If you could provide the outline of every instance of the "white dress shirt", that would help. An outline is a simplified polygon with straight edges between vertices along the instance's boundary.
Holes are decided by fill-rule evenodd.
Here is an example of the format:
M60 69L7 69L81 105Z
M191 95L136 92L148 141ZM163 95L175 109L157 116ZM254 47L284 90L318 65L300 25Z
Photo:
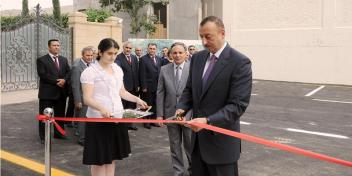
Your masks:
M55 55L51 54L50 52L49 54L52 59L54 63L56 62L54 57ZM57 64L60 69L59 59L59 55L56 55L57 58Z
M179 67L179 76L181 76L177 79L180 80L182 73L185 62L184 60L184 62L179 65L175 64L177 63L173 63L174 65L174 75L176 76L177 71L176 67L177 68L178 65Z
M83 59L82 57L81 60L88 68L90 64L89 64L85 61Z
M215 54L211 53L209 55L205 65L205 68L204 68L202 77L204 77L204 75L210 63L210 57L211 59L212 55L215 55L217 59L219 59L219 55L220 56L222 52L225 48L227 44L227 42L225 42L223 46L221 46L223 47L219 49Z

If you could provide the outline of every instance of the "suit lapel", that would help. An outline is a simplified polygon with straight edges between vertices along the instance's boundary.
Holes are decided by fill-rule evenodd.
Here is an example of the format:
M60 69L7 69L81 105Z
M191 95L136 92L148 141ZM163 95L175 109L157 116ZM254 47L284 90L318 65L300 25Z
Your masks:
M149 64L151 64L153 68L155 68L155 69L157 68L156 65L154 64L154 61L153 58L150 57L150 55L148 55L148 59L147 60L149 62ZM156 58L155 59L156 59ZM156 60L157 61L157 60Z
M170 84L174 85L172 87L174 88L175 92L177 92L177 88L175 82L176 77L175 79L174 66L174 64L172 64L168 65L169 68L167 70L167 72L169 76L168 76L170 79L172 83Z
M56 73L59 73L59 70L58 72L54 61L53 60L53 59L48 53L47 56L46 56L49 63L49 67L50 66L52 70L56 70ZM60 60L59 58L58 60Z
M197 57L193 62L196 62L193 64L199 64L198 68L196 65L196 69L197 68L195 72L192 73L195 73L195 80L197 81L195 85L199 86L197 88L196 86L197 93L197 97L200 97L202 93L202 77L205 65L207 60L209 56L209 52L206 52L202 57L201 55L198 59ZM200 62L197 62L198 61Z
M127 56L124 54L123 53L122 61L124 65L126 65L129 70L130 71L131 71L133 63L132 59L132 55L130 55L132 64L131 65L129 64Z
M87 66L80 58L80 61L79 61L81 69L84 70Z
M59 68L59 74L62 72L65 64L64 61L61 56L58 56Z
M183 88L185 85L187 81L189 73L189 61L185 61L183 69L182 68L182 73L178 89L177 88L177 92L181 89L179 88Z
M155 57L156 61L156 65L155 66L159 73L159 69L161 68L161 59L159 59L156 55ZM153 63L154 65L154 62Z
M137 70L136 65L137 59L135 59L134 55L131 55L131 63L132 61L131 66L132 71L136 71Z
M204 95L207 91L212 83L213 83L215 79L218 75L218 74L222 72L224 67L227 65L228 59L228 52L229 46L227 45L224 49L219 57L218 61L216 62L214 67L208 79L204 88L202 88L202 90L201 99L202 99Z

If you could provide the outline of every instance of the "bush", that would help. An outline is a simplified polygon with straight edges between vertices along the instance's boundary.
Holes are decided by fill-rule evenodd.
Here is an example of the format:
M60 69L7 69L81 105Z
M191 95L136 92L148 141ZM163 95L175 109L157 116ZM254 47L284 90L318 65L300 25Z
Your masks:
M112 16L111 12L103 9L101 10L93 9L89 9L84 12L87 14L87 21L92 22L98 22L103 23L108 17Z
M30 16L22 17L21 15L15 16L4 16L0 17L1 25L1 30L10 29L21 24L26 24L30 22L34 22L36 19L35 15L33 14L28 15ZM68 28L68 14L62 14L61 16L62 22L60 23L59 21L55 20L53 15L44 14L40 16L44 21L48 21L57 25L63 28Z
M35 21L35 17L32 13L31 15L24 17L20 16L22 15L14 16L2 16L0 17L1 25L1 30L10 29L21 24L27 24L27 23Z
M64 13L66 14L62 14L61 17L61 22L55 19L54 15L50 14L51 15L45 14L44 14L41 16L43 20L52 22L53 23L60 27L64 28L68 28L68 14Z

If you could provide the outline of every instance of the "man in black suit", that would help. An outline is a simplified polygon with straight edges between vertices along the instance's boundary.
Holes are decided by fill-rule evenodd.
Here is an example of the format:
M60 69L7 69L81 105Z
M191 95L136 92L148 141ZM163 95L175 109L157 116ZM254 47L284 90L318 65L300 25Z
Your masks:
M147 104L152 106L151 112L153 112L153 114L147 118L156 119L156 94L158 82L158 78L160 71L161 65L162 63L161 58L156 55L157 45L154 43L149 43L148 46L148 54L147 54L140 58L139 67L140 65L140 81L141 97L145 102L146 100ZM150 129L151 125L158 127L160 126L156 124L149 124L145 123L143 127Z
M163 47L162 50L161 65L162 66L166 65L172 62L170 62L169 54L170 56L168 47Z
M48 40L48 49L49 53L37 59L37 72L40 79L38 96L39 100L39 114L43 114L43 110L47 107L50 107L54 109L54 115L58 117L65 117L65 111L67 92L67 82L70 76L70 69L67 58L59 55L60 47L59 40L55 39ZM45 128L43 123L39 121L39 136L43 144L45 135L44 132ZM58 138L61 139L65 138L54 128L54 138ZM57 123L64 129L64 123L59 121Z
M124 75L123 79L125 88L127 91L136 96L138 96L139 86L139 64L136 56L131 54L132 50L132 43L130 42L125 42L123 46L123 52L118 55L115 61L115 63L121 67L123 71ZM126 109L135 109L137 104L129 101L122 100L123 105L125 110ZM131 130L139 130L133 124L129 124L128 127Z
M135 54L137 58L137 59L139 63L140 58L141 58L143 53L142 48L137 46L137 48L136 46L134 52L135 50Z
M202 20L199 31L200 37L204 46L207 50L201 51L193 55L191 62L190 73L187 85L177 106L176 114L183 114L187 111L193 108L193 120L186 122L187 126L193 130L191 142L191 148L192 176L234 176L238 175L238 171L237 162L240 156L241 147L241 143L240 139L231 137L197 127L191 124L194 122L209 124L230 130L240 132L240 117L245 111L249 103L252 85L252 79L251 62L247 57L232 48L225 41L225 29L222 20L214 16L209 16Z

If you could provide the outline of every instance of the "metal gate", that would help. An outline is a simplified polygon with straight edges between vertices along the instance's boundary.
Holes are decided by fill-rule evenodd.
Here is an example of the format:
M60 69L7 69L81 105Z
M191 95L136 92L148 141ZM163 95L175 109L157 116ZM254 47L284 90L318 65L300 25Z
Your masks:
M38 3L36 10L36 18L33 20L22 21L6 28L1 30L1 91L10 91L30 89L34 89L38 88L38 78L36 68L36 59L48 53L47 41L54 38L60 40L61 50L60 55L67 57L69 61L72 61L72 41L71 30L59 27L54 23L41 17L41 9Z

